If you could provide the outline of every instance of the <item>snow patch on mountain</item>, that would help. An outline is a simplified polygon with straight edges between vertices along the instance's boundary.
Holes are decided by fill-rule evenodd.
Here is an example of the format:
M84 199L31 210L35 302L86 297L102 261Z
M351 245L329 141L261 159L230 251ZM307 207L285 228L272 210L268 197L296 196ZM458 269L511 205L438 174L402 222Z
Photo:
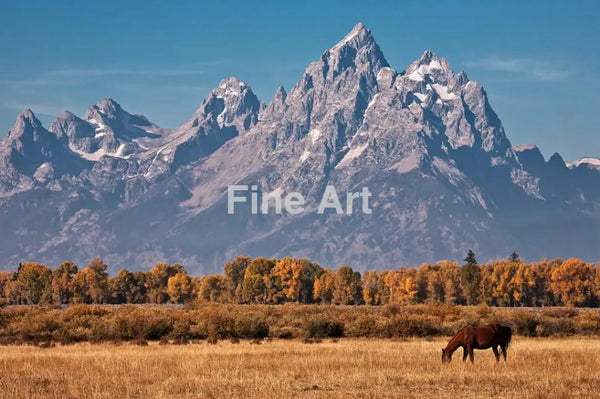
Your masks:
M300 158L300 162L302 163L308 159L310 155L311 154L309 150L305 150L301 156Z
M317 129L312 129L308 134L313 144L314 144L322 137L322 133L321 130Z
M449 101L453 100L457 98L457 95L449 92L449 87L438 84L431 84L431 86L436 92L440 98L444 101Z
M584 157L576 161L574 161L566 162L567 167L572 168L576 168L582 165L590 166L591 167L596 168L600 168L600 158L590 157Z
M416 154L410 154L410 155L402 159L394 164L390 169L402 174L408 173L414 170L417 170L420 166L420 157Z
M428 96L427 94L420 93L416 92L418 93L414 93L412 94L416 97L423 103L425 102Z
M414 71L407 75L408 78L414 81L421 82L425 80L425 76L430 74L433 70L441 70L442 66L438 60L432 60L430 63L426 64L419 65Z
M347 153L345 155L336 166L337 167L335 168L344 166L344 165L349 163L353 160L359 157L365 150L368 146L368 142L357 147L349 149Z
M537 146L530 144L522 144L518 145L514 145L513 147L515 151L520 152L526 151L533 150L537 149Z

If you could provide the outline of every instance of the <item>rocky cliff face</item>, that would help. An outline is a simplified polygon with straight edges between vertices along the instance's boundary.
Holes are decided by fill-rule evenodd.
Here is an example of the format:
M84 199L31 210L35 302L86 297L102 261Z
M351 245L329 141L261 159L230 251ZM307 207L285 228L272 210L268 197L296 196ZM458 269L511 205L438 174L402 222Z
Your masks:
M558 154L546 161L535 146L512 146L481 85L468 79L464 72L455 73L447 60L428 51L401 73L391 68L369 30L361 24L309 66L289 93L281 86L267 105L260 102L246 83L233 78L225 79L207 96L192 117L176 129L162 129L140 115L129 114L110 98L90 107L82 119L65 111L45 130L29 110L23 113L0 145L0 229L6 238L0 249L5 268L29 258L55 265L66 258L81 263L98 254L115 269L121 266L144 268L159 260L182 263L197 273L219 270L225 260L237 254L308 257L330 267L348 263L360 269L393 267L447 258L458 259L471 247L483 259L503 257L515 249L526 258L576 255L591 260L599 259L596 234L600 225L600 162L590 157L567 165ZM249 204L239 204L234 215L227 215L227 186L237 184L256 186L260 194L300 192L307 200L303 214L252 214ZM315 213L327 185L334 185L347 212L347 193L367 187L372 194L370 215L362 212L356 204L353 214Z

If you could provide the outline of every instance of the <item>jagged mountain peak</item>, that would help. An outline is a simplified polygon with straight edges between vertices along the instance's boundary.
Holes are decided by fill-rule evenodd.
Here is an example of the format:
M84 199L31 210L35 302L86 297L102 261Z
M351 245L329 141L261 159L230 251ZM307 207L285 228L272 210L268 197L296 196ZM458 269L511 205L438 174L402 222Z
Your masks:
M230 77L221 80L218 86L212 90L204 100L199 108L190 119L178 129L187 131L194 128L199 127L206 123L212 123L217 126L235 125L239 128L245 130L249 129L256 121L258 113L261 107L261 103L257 97L253 92L249 84L235 77ZM242 121L238 121L241 117Z
M175 169L181 166L195 161L210 154L219 148L227 141L247 131L257 123L262 104L253 92L249 84L234 77L229 77L221 80L218 86L211 91L191 118L177 128L168 138L168 142L160 151L162 159Z
M548 165L553 168L556 169L567 169L566 163L565 162L562 156L557 152L555 152L550 158L548 161Z
M409 79L417 82L430 80L434 82L447 82L451 77L455 76L450 64L447 59L441 57L429 50L426 50L419 59L410 64L408 68L406 69L405 74Z
M249 84L235 77L229 77L221 80L218 86L213 89L203 101L200 107L196 112L196 114L206 115L214 110L206 105L209 104L214 103L215 99L222 100L224 108L230 107L229 108L241 105L247 101L252 105L258 106L260 102L252 90Z
M212 92L219 96L225 97L228 96L243 96L247 94L252 92L251 88L249 84L245 82L240 80L236 77L230 77L223 79L219 82L219 86L215 88Z
M131 130L128 125L149 127L151 131L157 131L161 129L148 120L144 115L132 114L124 110L121 105L111 98L106 98L89 107L84 115L83 119L97 126L97 127L105 124L118 129L125 127L127 130Z
M435 53L429 49L426 49L417 61L420 65L431 64L431 62L436 61L444 61L447 65L447 60L444 58L439 56Z
M37 121L37 119L34 114L32 110L30 108L26 108L19 114L18 114L17 118L20 118L33 120Z
M75 175L88 166L79 156L71 152L68 147L67 138L46 129L30 109L26 109L17 116L16 121L0 145L0 163L6 168L15 170L22 175L32 177L39 181L46 181L64 174L70 174Z
M127 158L134 154L141 153L147 147L152 145L150 141L160 137L165 131L141 115L134 115L127 112L113 98L106 98L88 107L82 119L69 111L65 111L57 116L48 129L60 138L67 138L70 149L87 160L98 161L105 155ZM134 141L137 140L146 140L143 144Z
M110 119L116 119L120 114L124 112L122 108L114 99L110 98L106 98L91 106L87 109L83 119L89 120L95 117L99 114Z
M277 90L275 96L276 97L283 97L287 96L287 93L283 85L280 85Z
M328 162L333 162L337 151L342 150L361 124L366 108L378 90L377 74L389 65L370 31L360 22L334 46L324 51L319 59L309 64L301 78L286 96L284 107L269 107L261 114L261 118L273 126L286 126L272 139L266 140L268 147L278 147L289 140L294 141L306 137L309 132L317 128L324 133L322 143L328 142L328 148L333 151L327 156L331 158Z
M537 146L529 144L522 144L520 145L516 145L512 147L513 150L517 156L520 164L521 164L524 170L531 173L536 176L543 174L543 171L546 165L546 162L541 152Z
M420 108L443 121L446 126L444 130L440 132L443 139L448 141L448 146L453 149L464 147L479 148L496 158L490 160L492 165L509 164L516 165L514 153L506 136L501 122L490 105L484 89L479 83L469 80L464 72L455 73L448 61L430 50L426 50L418 59L411 63L405 71L394 82L395 89L403 95L405 105L422 118Z
M63 111L59 113L56 117L58 119L63 119L78 118L74 113L68 110L63 110Z
M358 22L348 34L334 46L331 50L340 48L344 46L351 46L356 48L368 45L374 43L374 39L370 30L365 27L361 22Z
M94 126L68 110L65 110L56 116L56 118L51 123L48 130L61 138L65 136L74 147L77 147L76 142L79 138L86 137L93 137L95 134Z
M23 135L28 133L33 134L39 129L43 129L43 126L41 122L35 115L31 109L27 108L17 115L15 122L8 132L6 139L9 141L19 140Z
M28 123L37 126L42 126L41 122L37 118L34 113L30 108L27 108L17 115L15 125L23 123Z
M275 93L275 94L265 110L271 113L276 113L285 109L285 102L287 97L287 93L282 85L280 85Z
M376 74L382 67L389 67L388 63L369 29L359 22L344 38L335 45L324 52L321 60L327 64L326 68L333 78L340 75L343 70L352 67L359 70L364 69L370 69Z
M123 109L121 105L111 98L106 98L87 108L83 119L96 125L101 125L103 121L110 126L125 127L129 130L131 129L127 125L142 127L146 127L153 132L161 130L161 129L150 121L146 116L138 114L132 114ZM119 123L121 125L114 125L115 122ZM65 111L72 115L69 111Z

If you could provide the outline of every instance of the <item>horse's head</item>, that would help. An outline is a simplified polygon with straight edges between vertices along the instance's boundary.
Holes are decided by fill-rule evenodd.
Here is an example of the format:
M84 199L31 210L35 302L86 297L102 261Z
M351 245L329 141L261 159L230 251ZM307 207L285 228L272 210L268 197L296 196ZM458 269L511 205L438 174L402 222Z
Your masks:
M451 361L452 353L451 351L446 348L442 348L442 363L447 363Z

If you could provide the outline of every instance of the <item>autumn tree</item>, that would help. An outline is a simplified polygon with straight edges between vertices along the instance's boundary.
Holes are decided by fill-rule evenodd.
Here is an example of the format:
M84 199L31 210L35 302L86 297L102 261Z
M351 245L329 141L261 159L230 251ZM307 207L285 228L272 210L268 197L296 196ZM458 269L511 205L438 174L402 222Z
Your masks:
M191 296L193 300L194 299L200 298L200 291L203 277L194 276L190 276L192 288L192 292ZM230 297L227 291L225 294L225 298L224 302L233 303L239 303L235 299Z
M596 266L598 267L595 267L595 275L594 294L595 295L597 302L600 298L600 267Z
M279 286L275 288L281 291L281 295L274 297L276 303L280 300L290 302L309 303L313 302L313 297L314 279L323 272L322 268L318 265L305 259L301 259L283 258L277 262L272 270L272 275L274 278L274 283Z
M260 257L254 259L248 266L245 271L242 289L242 300L246 303L269 303L276 293L274 291L275 285L271 273L272 270L275 266L277 260Z
M328 269L324 269L322 274L318 277L315 277L313 289L313 295L316 302L323 303L331 303L333 299L334 283L335 277L335 273Z
M551 286L551 276L553 269L559 266L564 262L560 259L556 259L549 261L546 259L542 259L541 261L530 265L533 274L534 284L531 295L532 295L532 304L535 306L552 306L556 304L554 293Z
M132 303L145 303L150 302L147 295L148 289L148 273L143 271L136 271L132 273L135 284L132 288L132 292L133 296Z
M73 295L73 303L81 304L84 303L92 303L89 295L88 285L86 280L86 276L83 272L79 272L74 275L72 279L71 284Z
M595 274L592 266L575 258L570 258L552 271L551 278L552 281L551 286L556 297L560 300L561 304L572 306L583 306L590 305L592 301L593 285Z
M532 306L533 304L532 297L533 299L533 293L535 286L535 277L532 268L527 265L522 263L520 261L516 264L518 265L517 270L513 277L513 285L514 289L513 294L514 301L513 304L517 306Z
M461 269L461 284L466 298L467 304L472 305L478 304L479 300L481 277L481 272L474 253L472 250L469 250L465 259L463 260L466 262Z
M302 266L302 273L300 279L300 288L298 301L301 303L312 303L315 301L314 296L314 282L316 278L320 277L323 273L324 269L319 265L306 259L300 259L299 261Z
M408 269L406 270L401 270L389 271L385 276L385 284L389 291L389 303L414 303L417 301L418 291L418 287L416 283L416 271L413 269Z
M494 271L493 265L480 265L481 276L481 280L479 294L479 300L481 304L496 305L497 285L497 277Z
M417 269L415 277L415 282L417 286L417 292L416 301L422 303L427 301L428 303L429 289L428 291L430 277L431 279L435 270L435 266L428 264L423 264Z
M426 289L426 297L425 301L433 303L444 303L444 283L443 277L439 270L438 266L434 265L430 270L428 274Z
M337 271L334 278L333 297L333 301L337 304L349 305L354 304L360 304L362 299L361 276L359 272L354 272L350 266L342 266Z
M365 304L370 305L377 305L381 304L381 298L378 289L378 276L376 271L368 271L364 273L362 280L363 300Z
M449 305L453 305L460 304L458 295L459 289L457 285L454 281L450 280L446 280L444 284L444 303Z
M87 293L86 297L89 302L97 304L108 302L109 296L109 292L107 266L104 262L97 257L95 257L81 272Z
M492 270L491 275L491 280L493 288L492 295L493 304L503 306L512 306L513 304L515 286L514 285L514 276L517 270L516 263L504 261L502 262L498 262L488 268Z
M191 298L193 289L191 278L187 274L185 271L182 271L169 278L167 286L167 290L169 297L170 302L175 303L183 303Z
M278 289L281 291L281 298L288 302L299 302L301 285L303 273L303 266L301 262L291 258L287 257L277 261L277 262L272 270L272 273L279 285Z
M231 291L230 290L231 288L228 284L226 279L221 276L217 274L218 275L207 276L203 277L201 281L199 292L199 298L205 301L210 302L226 302Z
M461 268L457 262L452 262L444 260L436 263L442 280L444 281L444 303L451 305L458 304L464 304L465 301L461 285Z
M52 289L51 285L52 277L52 273L50 269L44 265L38 263L30 262L20 265L17 278L19 286L21 301L25 304L31 304L50 303L52 296Z
M239 303L242 299L242 286L246 269L252 260L248 257L242 257L240 256L231 261L227 262L224 267L224 277L227 290L230 297L233 301Z
M265 284L265 278L262 276L254 274L250 275L249 273L244 279L242 291L242 299L243 303L259 303L266 304L268 299L267 288Z
M53 302L59 304L67 304L71 302L74 294L73 293L72 281L73 277L78 271L77 266L71 262L64 262L52 272L52 292Z
M139 283L133 273L130 272L124 269L121 269L114 278L110 278L109 283L113 303L135 303L137 294L139 289Z
M147 297L151 303L162 304L169 302L168 286L168 282L170 278L181 272L185 272L185 268L178 264L170 265L163 262L159 262L147 273L146 278Z
M17 280L17 273L13 271L4 271L0 273L0 294L3 300L2 299L3 304L18 304L20 300L20 294L19 283Z

